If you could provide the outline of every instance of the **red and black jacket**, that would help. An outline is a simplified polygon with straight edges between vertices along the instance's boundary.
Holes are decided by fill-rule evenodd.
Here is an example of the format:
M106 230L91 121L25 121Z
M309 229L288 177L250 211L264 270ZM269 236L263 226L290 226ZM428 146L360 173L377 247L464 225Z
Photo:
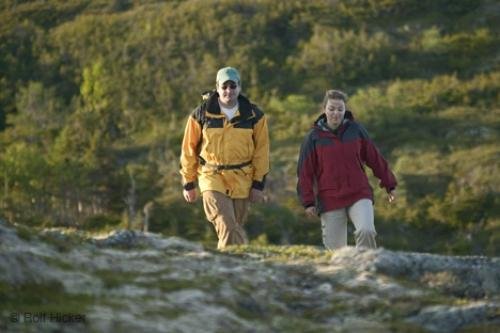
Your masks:
M322 115L316 120L313 127L307 135L301 147L297 172L298 179L297 190L300 201L304 207L316 206L321 213L349 206L361 199L366 198L373 200L373 192L364 169L365 164L371 168L375 176L380 179L380 187L385 188L388 192L396 188L397 182L386 161L369 137L367 132L363 126L355 121L350 111L346 111L343 123L334 131L326 125L326 115Z

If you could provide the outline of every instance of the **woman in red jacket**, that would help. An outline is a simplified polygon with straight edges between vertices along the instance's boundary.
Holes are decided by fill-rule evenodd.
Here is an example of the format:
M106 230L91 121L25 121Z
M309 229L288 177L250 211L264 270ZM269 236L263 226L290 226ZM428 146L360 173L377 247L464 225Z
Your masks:
M362 125L355 121L351 112L346 109L347 95L339 90L328 90L323 101L323 113L315 122L313 127L306 136L301 148L297 171L298 177L297 191L301 202L305 209L307 215L312 216L320 215L322 226L323 243L327 249L333 250L347 245L347 218L351 220L355 227L356 247L376 248L373 205L373 193L364 169L365 164L371 168L374 174L380 181L380 186L387 190L389 203L394 201L397 182L386 161L370 139L367 132Z

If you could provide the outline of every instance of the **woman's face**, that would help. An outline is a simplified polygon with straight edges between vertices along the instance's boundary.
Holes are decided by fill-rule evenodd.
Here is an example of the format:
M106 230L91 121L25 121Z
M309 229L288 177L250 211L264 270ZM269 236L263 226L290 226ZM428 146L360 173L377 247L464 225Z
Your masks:
M345 111L345 104L343 100L335 99L329 99L325 107L324 112L327 119L327 123L330 127L335 128L341 124L344 117Z

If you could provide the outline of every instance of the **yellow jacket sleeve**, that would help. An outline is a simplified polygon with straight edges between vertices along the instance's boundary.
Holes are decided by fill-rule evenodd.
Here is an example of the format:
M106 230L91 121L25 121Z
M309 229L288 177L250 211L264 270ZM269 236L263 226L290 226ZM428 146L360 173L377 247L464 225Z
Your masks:
M182 177L182 182L185 189L189 189L194 188L194 183L197 179L197 176L199 147L202 137L202 130L201 126L195 118L191 115L188 120L185 129L181 150L180 162L181 168L180 172Z
M254 168L253 182L252 187L263 191L265 181L265 177L269 171L270 168L269 163L269 154L270 148L267 118L265 115L254 125L254 129L253 138L255 147L254 154L252 161L252 164Z

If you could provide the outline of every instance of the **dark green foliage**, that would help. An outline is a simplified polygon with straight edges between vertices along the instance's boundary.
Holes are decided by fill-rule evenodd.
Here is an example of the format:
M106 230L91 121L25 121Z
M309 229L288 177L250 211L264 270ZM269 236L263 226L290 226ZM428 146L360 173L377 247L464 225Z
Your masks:
M237 66L242 73L243 91L267 113L271 130L272 170L268 177L270 204L253 206L248 225L250 238L259 242L321 244L318 222L308 223L295 197L295 170L299 144L318 113L324 89L341 88L351 95L349 105L394 167L400 182L398 204L387 207L383 191L376 191L376 211L382 245L403 249L420 249L413 234L435 233L432 251L498 254L499 203L498 148L500 75L498 69L498 3L493 0L407 0L311 1L134 1L130 0L28 1L8 0L0 6L0 213L10 221L38 225L64 225L90 229L109 228L119 221L132 228L141 227L146 216L145 208L151 203L150 230L214 244L215 236L211 225L205 221L202 206L183 203L177 166L184 124L189 113L200 101L200 93L213 87L216 70L223 65Z
M211 224L206 221L202 206L200 202L196 204L191 205L184 202L179 195L179 198L170 202L155 207L150 224L150 231L156 232L160 232L166 235L173 236L181 236L187 239L197 241L202 241L211 244L216 243L216 235Z
M100 230L111 227L116 227L121 222L120 218L115 217L108 215L95 215L86 219L83 224L82 229L91 230Z

